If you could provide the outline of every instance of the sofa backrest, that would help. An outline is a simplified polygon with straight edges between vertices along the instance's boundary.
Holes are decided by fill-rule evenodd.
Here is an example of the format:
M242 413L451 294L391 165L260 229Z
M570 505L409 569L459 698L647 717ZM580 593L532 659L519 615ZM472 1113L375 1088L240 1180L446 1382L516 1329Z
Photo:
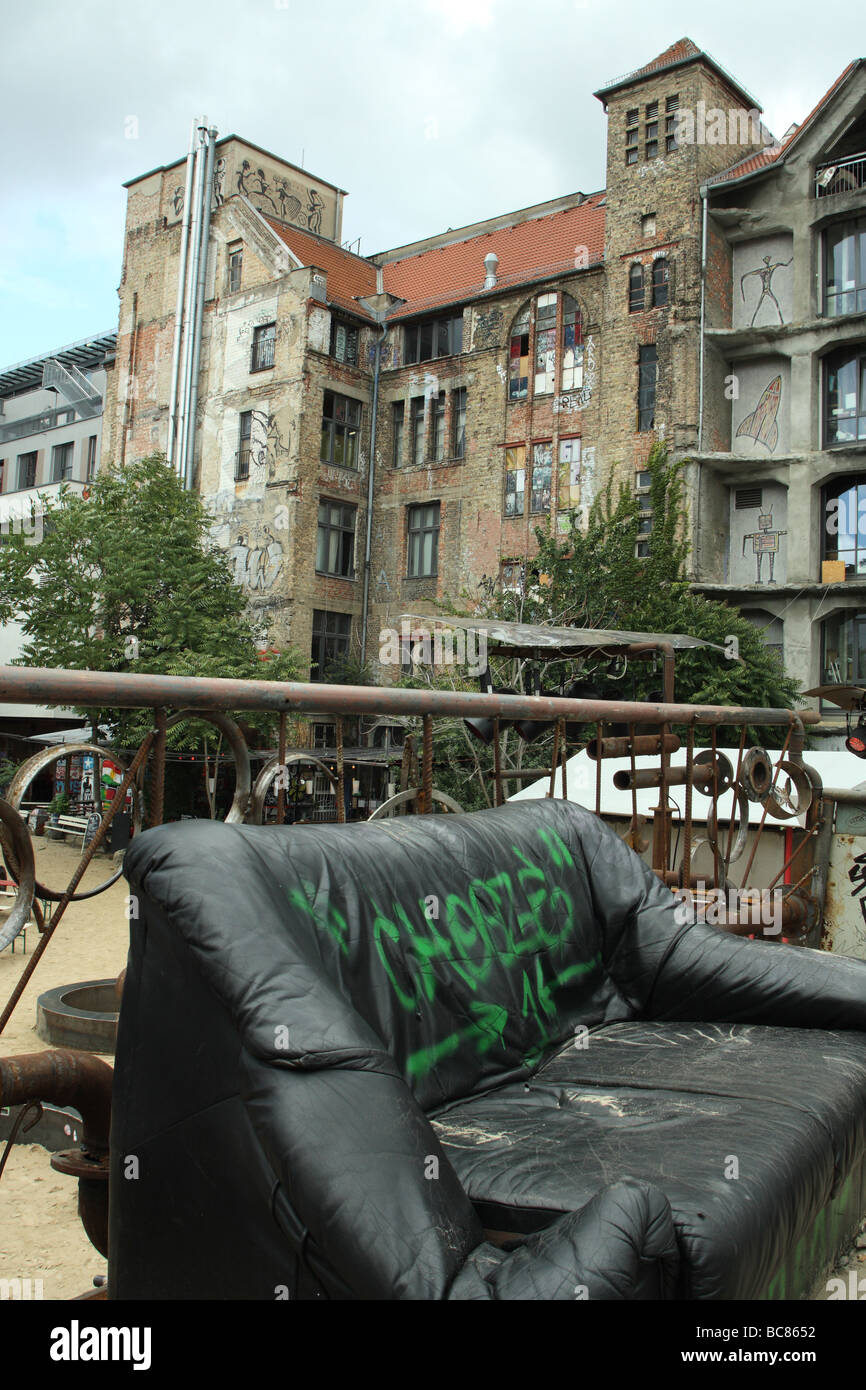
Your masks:
M573 804L545 799L462 816L438 815L345 826L245 827L198 822L162 827L137 838L127 855L126 870L132 886L154 899L194 954L199 968L234 1016L245 1046L292 1067L382 1066L382 1050L393 1058L425 1110L530 1071L550 1049L573 1036L583 1046L589 1026L633 1013L605 964L613 944L598 901L598 863L612 834L597 818ZM639 884L648 872L633 855Z

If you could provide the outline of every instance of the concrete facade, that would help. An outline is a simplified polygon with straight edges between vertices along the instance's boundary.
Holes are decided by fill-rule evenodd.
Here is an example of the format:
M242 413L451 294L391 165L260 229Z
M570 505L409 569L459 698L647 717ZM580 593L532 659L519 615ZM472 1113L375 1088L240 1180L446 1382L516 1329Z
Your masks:
M866 335L865 313L823 316L820 266L825 228L864 213L864 185L816 197L815 172L841 136L857 144L866 94L863 66L856 63L792 138L774 146L753 98L690 40L681 40L642 69L599 89L608 117L606 189L577 193L365 258L339 246L343 192L233 136L216 144L223 166L212 187L194 478L268 641L292 642L314 662L343 652L377 662L380 635L405 611L434 613L448 600L471 602L517 582L534 552L536 524L564 531L612 476L641 489L646 458L657 439L691 464L687 474L694 581L751 615L804 684L819 680L821 659L811 621L827 614L819 519L827 479L856 473L861 443L823 448L824 354ZM130 182L116 360L109 383L103 455L121 461L166 448L179 250L183 161ZM856 610L866 572L838 586L834 606ZM272 361L256 365L256 343L271 333Z

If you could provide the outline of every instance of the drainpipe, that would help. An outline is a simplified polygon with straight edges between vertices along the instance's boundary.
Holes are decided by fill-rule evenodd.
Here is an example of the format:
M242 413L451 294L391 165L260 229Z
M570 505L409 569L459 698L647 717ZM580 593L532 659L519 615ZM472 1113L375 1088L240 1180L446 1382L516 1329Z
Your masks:
M217 129L212 127L207 133L207 152L204 171L197 281L193 322L193 338L191 358L190 397L185 456L183 466L184 485L186 489L191 489L194 470L194 452L196 436L196 420L201 343L211 214L213 170Z
M166 455L170 466L174 465L175 442L177 431L178 379L183 322L184 294L189 241L191 202L197 121L194 117L191 127L186 169L183 218L182 222L174 337L172 354L168 433Z
M706 287L708 189L704 184L699 190L702 203L701 270L700 326L699 361L699 408L698 431L698 452L702 453L703 445L704 382L705 301Z
M370 579L374 481L378 415L378 400L382 344L387 333L387 327L383 315L378 324L380 336L376 346L373 393L370 457L368 477L367 516L362 607L361 662L363 666L366 658L369 590Z
M176 455L176 470L180 478L184 479L184 465L189 427L189 400L191 388L191 361L194 332L193 309L197 282L201 237L201 223L205 158L202 135L205 128L203 124L197 127L198 141L195 158L194 196L191 231L191 245L186 284L186 331L183 344L181 378L180 439Z

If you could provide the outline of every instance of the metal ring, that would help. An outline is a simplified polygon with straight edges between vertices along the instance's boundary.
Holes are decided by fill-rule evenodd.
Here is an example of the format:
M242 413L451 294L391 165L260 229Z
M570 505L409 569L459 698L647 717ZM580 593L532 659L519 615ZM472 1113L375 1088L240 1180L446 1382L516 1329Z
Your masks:
M306 753L294 753L288 755L281 765L277 754L272 756L261 769L255 782L250 800L247 820L249 824L261 825L263 821L265 798L271 783L281 767L296 764L303 764L312 766L324 773L329 779L336 794L339 789L338 780L327 766L317 758Z
M234 757L236 785L232 804L225 818L225 823L243 824L249 806L251 786L251 771L248 747L242 731L235 721L223 713L192 710L183 710L170 717L167 722L167 730L186 720L201 720L211 724L227 737Z
M805 766L786 760L781 760L777 765L779 771L785 773L790 779L797 794L797 806L793 809L782 807L774 793L769 794L764 800L768 813L776 819L794 819L805 813L811 804L813 797L813 787Z
M23 867L16 876L18 889L15 903L7 920L0 928L0 951L9 946L30 919L36 884L35 873L35 855L28 830L17 809L4 799L0 798L0 821L10 834L12 842L10 858L13 854L18 865ZM4 835L3 847L6 851L6 839Z
M721 795L731 788L733 781L733 768L726 754L718 750L704 749L694 756L693 762L695 766L709 764L712 770L714 764L717 771L717 795ZM700 786L696 786L696 790L701 790ZM707 791L706 795L713 795Z
M377 807L368 818L368 823L383 817L390 817L398 806L407 802L416 800L422 788L409 788L397 793ZM453 798L434 788L431 793L431 800L442 804L447 812L463 814L463 809Z
M769 792L772 785L773 771L771 760L763 748L753 746L746 751L741 762L739 781L743 788L748 799L755 803L760 803Z
M745 791L741 786L737 785L734 789L736 809L738 813L736 838L728 860L728 864L739 858L743 852L747 841L749 825L748 811L749 801ZM718 851L717 843L717 800L713 799L707 815L707 838L715 856ZM732 806L732 819L734 809Z
M25 792L35 776L61 758L86 753L94 754L101 761L107 759L118 766L125 773L126 769L116 756L103 747L86 743L76 744L54 745L34 755L19 768L7 790L9 803L18 811ZM93 888L74 893L69 900L75 902L87 900L106 890L119 880L123 872L122 865L110 878ZM35 883L35 891L39 898L49 901L60 902L66 894L49 888L37 879ZM136 790L133 785L133 823L136 834L141 829L141 809ZM7 859L7 865L13 877L18 880L17 865Z

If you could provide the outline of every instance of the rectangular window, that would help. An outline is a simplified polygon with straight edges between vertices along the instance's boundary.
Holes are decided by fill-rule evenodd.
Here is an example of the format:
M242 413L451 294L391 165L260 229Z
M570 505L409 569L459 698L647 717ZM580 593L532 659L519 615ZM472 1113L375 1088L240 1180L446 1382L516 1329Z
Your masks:
M563 346L562 391L578 390L583 387L584 349L581 312L575 300L565 293L563 299Z
M533 466L530 510L532 514L539 514L550 511L552 470L552 441L533 445Z
M71 479L72 475L74 443L70 442L54 446L52 452L52 482L59 482Z
M424 410L425 402L423 396L411 399L410 409L411 453L413 466L421 466L424 462L424 444L425 440L424 423Z
M359 332L358 327L332 317L331 324L330 349L330 356L341 362L351 365L358 365L358 350Z
M253 338L253 344L250 371L257 372L274 367L275 353L275 343L276 323L271 323L254 329Z
M460 459L465 458L466 409L467 401L467 393L466 388L458 388L453 394L453 430L454 434L453 447L453 457Z
M577 506L580 501L581 441L579 437L560 441L559 450L558 507L563 510Z
M831 226L825 233L825 311L828 316L836 316L866 311L866 218Z
M228 252L228 293L238 292L241 286L243 255L242 244L229 245Z
M639 108L634 108L626 112L626 160L627 166L636 163L638 159L639 121Z
M319 502L316 562L315 568L318 573L345 578L354 578L354 555L356 506L331 501L323 500Z
M657 351L655 345L641 346L639 352L638 413L638 432L647 432L654 429L655 419L657 365Z
M87 443L86 466L86 479L90 480L95 477L97 465L97 436L89 436Z
M351 615L326 611L313 610L311 658L311 680L326 680L329 666L334 662L345 658L349 652L351 632Z
M535 380L534 391L536 395L550 393L555 390L556 344L556 294L543 294L537 300L535 344Z
M506 449L506 464L504 512L506 517L515 517L524 515L524 504L526 469L526 450L524 445Z
M37 452L30 452L18 456L18 481L17 485L20 490L34 487L36 483Z
M445 457L445 425L446 397L445 392L440 392L435 399L433 406L433 457L435 462L441 462Z
M438 552L440 521L440 502L408 508L408 543L407 576L411 578L435 576L438 572Z
M392 462L394 468L402 468L404 461L404 401L399 401L392 404Z
M239 443L236 461L235 480L240 481L248 479L250 468L252 418L252 410L240 414L239 431Z
M510 343L509 382L509 400L525 399L528 394L530 315L528 308L520 316L514 325Z
M410 363L426 361L441 357L456 355L462 352L463 319L462 315L425 320L409 325L405 329L405 362Z
M647 161L656 157L658 152L658 103L654 102L646 105L645 112L645 157Z
M327 390L324 394L320 458L322 462L351 469L357 468L361 412L361 402Z

